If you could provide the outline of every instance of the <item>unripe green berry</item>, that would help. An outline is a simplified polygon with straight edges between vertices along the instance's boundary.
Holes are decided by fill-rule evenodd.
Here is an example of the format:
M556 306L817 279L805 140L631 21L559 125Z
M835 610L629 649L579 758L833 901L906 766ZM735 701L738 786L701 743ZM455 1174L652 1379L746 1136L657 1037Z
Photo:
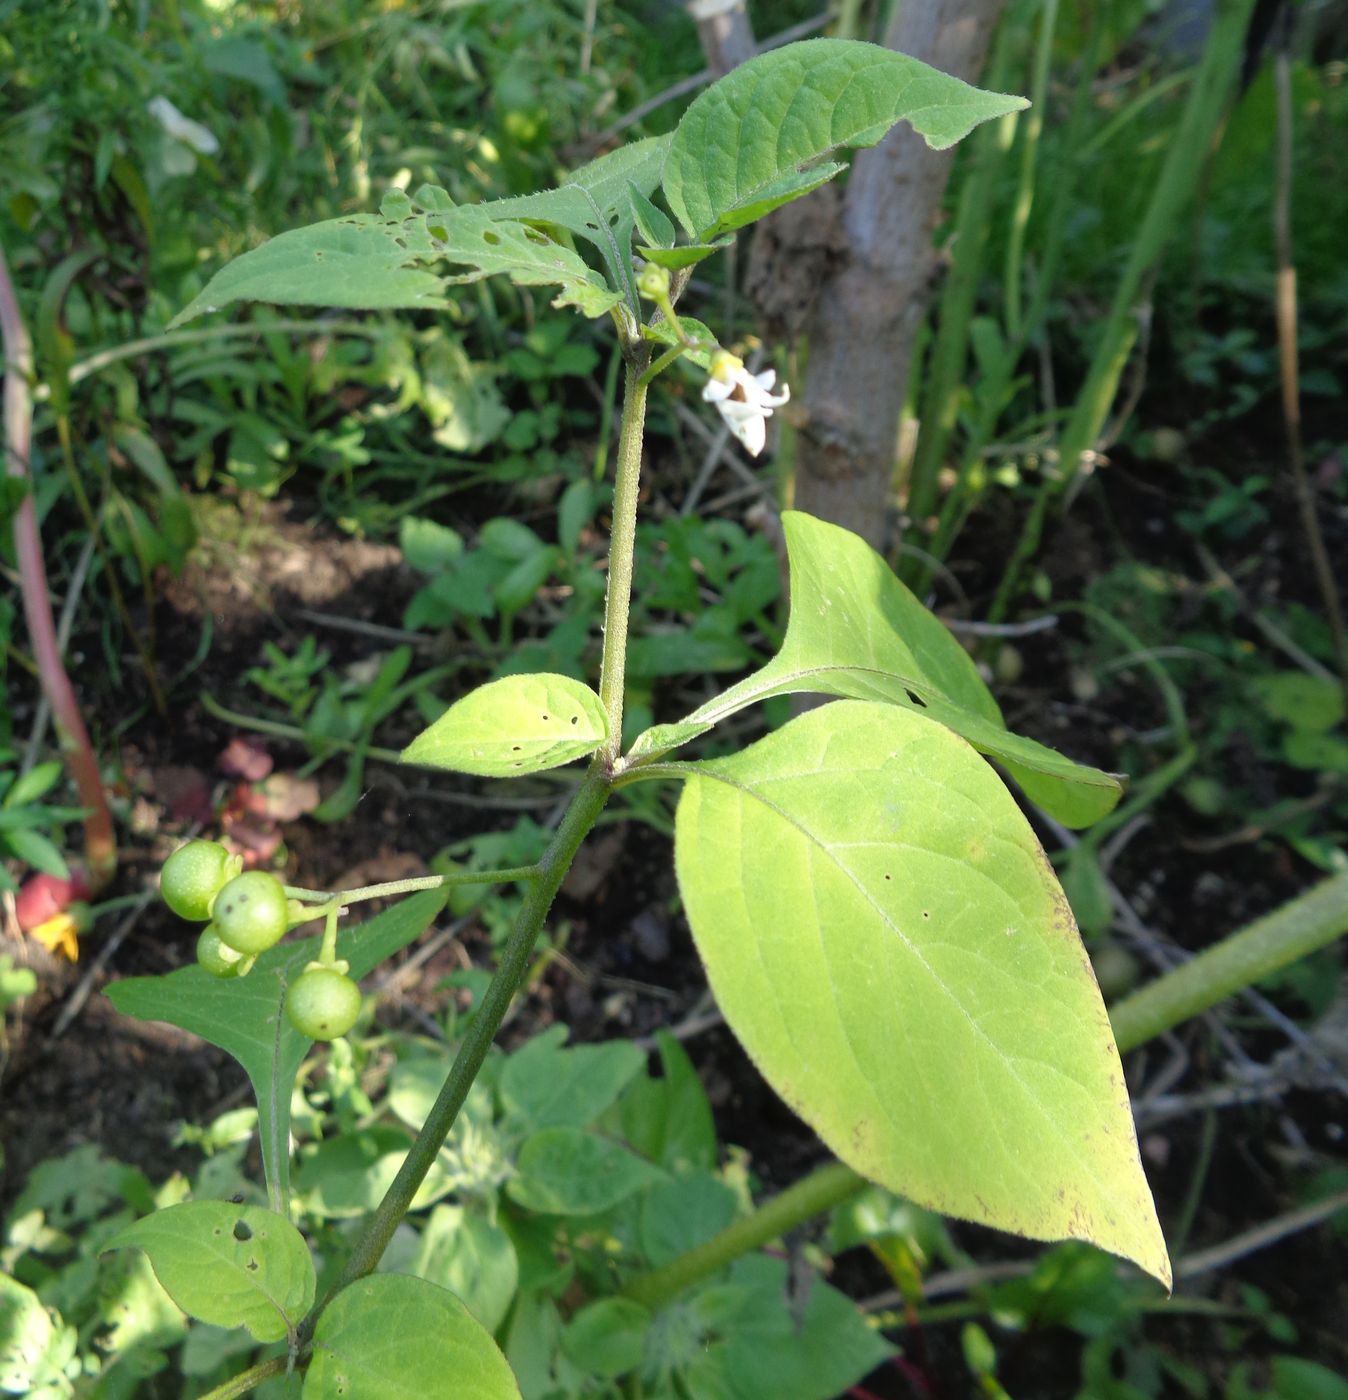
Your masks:
M212 904L221 888L238 872L239 861L217 842L198 840L185 844L170 855L161 872L161 894L172 911L182 918L191 921L207 921L211 916Z
M329 1041L347 1033L355 1023L360 1011L361 995L356 982L334 968L311 964L288 989L285 1005L286 1013L292 1027L304 1035L316 1040Z
M637 277L638 292L645 298L661 303L668 300L671 283L670 275L667 269L656 264L648 263L642 268Z
M198 964L211 976L223 979L237 977L248 959L223 943L213 925L207 925L199 937L196 950Z
M283 887L276 877L264 871L251 871L238 876L227 884L216 898L213 910L214 926L224 944L242 954L257 955L272 947L287 931L289 920L288 902Z

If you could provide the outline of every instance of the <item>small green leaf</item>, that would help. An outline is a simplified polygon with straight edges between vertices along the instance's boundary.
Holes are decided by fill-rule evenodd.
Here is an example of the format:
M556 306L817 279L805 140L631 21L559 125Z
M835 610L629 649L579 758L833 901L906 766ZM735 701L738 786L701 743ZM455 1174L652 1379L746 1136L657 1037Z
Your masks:
M676 814L676 867L686 910L719 1007L765 1077L838 1155L862 1174L928 1207L1040 1239L1081 1238L1133 1260L1168 1284L1169 1262L1138 1155L1131 1114L1110 1023L1065 898L1029 825L996 775L951 730L898 706L841 701L806 714L738 755L693 766Z
M735 1190L708 1173L703 1173L659 1184L646 1193L641 1203L639 1238L644 1257L651 1268L659 1268L711 1238L729 1225L737 1216L739 1199Z
M564 1327L561 1337L562 1350L567 1359L583 1371L603 1379L613 1380L636 1369L642 1361L646 1337L653 1321L649 1310L630 1299L613 1297L600 1299L585 1306Z
M660 1180L663 1175L619 1144L573 1127L557 1127L540 1130L525 1140L517 1161L518 1173L506 1186L509 1196L527 1209L550 1215L590 1215L604 1212L652 1182Z
M629 182L629 191L636 230L645 242L657 248L668 249L673 245L676 236L674 227L667 215L656 206L640 188Z
M719 348L716 338L706 325L691 317L681 316L679 319L685 335L698 346L693 349L685 349L685 358L702 369L709 371L712 358ZM653 324L643 324L642 331L644 338L671 348L684 345L668 322L662 320Z
M476 689L460 700L409 745L401 755L403 762L491 777L511 777L553 768L595 752L607 739L607 717L598 696L588 686L569 677L549 672L510 676Z
M50 1312L33 1291L4 1273L0 1273L0 1393L54 1400L74 1394L68 1373L75 1351L77 1338L74 1328L64 1326L54 1311Z
M674 135L662 178L666 200L686 232L704 242L762 216L767 211L807 192L843 168L802 170L837 148L875 145L897 121L906 120L935 150L949 147L982 122L1025 107L1025 99L980 91L902 54L872 44L838 39L820 39L789 45L748 61L702 93L687 109Z
M621 1116L624 1135L633 1148L651 1161L676 1174L713 1169L717 1159L717 1144L711 1107L697 1072L682 1045L665 1030L656 1033L663 1074L659 1078L644 1076L630 1084L621 1102Z
M682 722L638 736L631 755L647 755L695 736L697 724L707 728L752 703L779 694L809 692L891 703L916 710L955 731L981 752L1001 763L1030 798L1058 820L1072 827L1087 826L1114 808L1123 788L1116 776L1078 764L1040 743L1008 732L996 703L969 657L945 626L917 600L873 549L853 533L796 511L783 514L790 568L791 614L781 650L763 669L701 706Z
M498 1225L460 1206L440 1205L433 1210L424 1227L412 1269L420 1277L451 1290L486 1330L494 1334L506 1317L519 1281L519 1267L515 1249L507 1233Z
M306 1245L298 1230L285 1219L259 1207L195 1200L157 1211L120 1231L104 1244L104 1251L132 1246L144 1250L158 1279L173 1301L193 1318L222 1327L245 1326L257 1341L279 1341L298 1325L315 1298L315 1271Z
M58 760L53 760L35 766L17 779L4 795L3 807L19 807L36 801L47 793L59 781L64 765Z
M586 1127L615 1102L626 1086L642 1069L646 1056L637 1046L624 1040L564 1049L559 1042L566 1037L566 1027L555 1027L526 1043L508 1059L501 1072L498 1091L504 1109L530 1130L558 1126Z
M425 236L417 248L400 235L404 225L391 223L372 215L357 215L320 223L281 234L227 264L211 278L205 289L171 320L169 329L238 301L362 309L444 307L443 279L422 266L434 252Z
M423 1400L429 1396L452 1395L455 1400L521 1400L511 1369L490 1336L451 1292L418 1278L395 1274L379 1274L356 1281L337 1295L321 1314L315 1331L313 1356L303 1385L303 1400Z
M64 880L69 878L69 870L66 862L58 847L48 838L35 830L14 827L5 831L3 840L17 859L43 873Z
M123 979L108 986L105 993L121 1013L146 1020L163 1020L195 1034L229 1052L247 1071L258 1103L259 1129L264 1168L274 1204L284 1199L289 1173L289 1133L291 1093L295 1076L312 1042L291 1027L283 1012L285 988L317 954L322 939L312 937L300 940L287 939L261 956L247 978L220 981L195 964L162 976ZM412 895L362 925L339 935L339 954L350 963L352 977L358 979L421 934L444 905L445 891L434 890Z
M637 252L647 261L674 271L694 265L730 246L735 241L732 235L710 243L690 243L667 248L638 245Z

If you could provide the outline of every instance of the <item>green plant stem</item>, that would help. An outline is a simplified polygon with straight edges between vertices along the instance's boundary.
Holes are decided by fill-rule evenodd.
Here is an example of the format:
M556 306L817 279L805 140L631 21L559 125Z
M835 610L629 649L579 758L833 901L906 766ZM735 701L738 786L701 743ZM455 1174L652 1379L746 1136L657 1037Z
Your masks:
M1348 876L1338 875L1219 943L1180 968L1165 974L1120 1003L1109 1013L1120 1052L1132 1050L1235 993L1348 933ZM834 1162L820 1168L708 1240L657 1270L637 1276L627 1284L626 1295L651 1308L660 1307L689 1286L721 1270L733 1260L849 1199L869 1183L845 1164Z
M118 865L115 833L98 766L77 699L63 661L53 619L30 471L33 358L32 345L4 255L0 248L0 343L4 370L3 413L6 474L26 488L13 514L13 537L24 611L43 690L56 723L65 762L84 809L85 856L91 890L94 895L109 882Z
M617 454L615 489L608 570L599 694L608 719L608 738L600 754L610 771L621 753L626 653L635 547L635 531L647 390L642 378L649 361L649 350L637 345L627 361L623 414Z
M642 1275L631 1281L625 1291L628 1297L652 1309L658 1309L696 1281L720 1270L732 1261L782 1235L804 1221L827 1212L864 1189L868 1183L848 1166L835 1162L822 1167L774 1197L703 1244L683 1254L664 1267Z
M327 892L289 886L284 887L286 895L291 898L327 903L350 904L433 889L480 883L503 883L535 879L542 873L541 863L533 865L481 871L467 870L432 876L410 878L343 891ZM315 917L321 916L322 910L315 912Z
M538 867L538 875L528 888L496 971L432 1109L393 1182L366 1225L334 1288L311 1312L300 1329L303 1342L312 1336L313 1326L329 1298L349 1284L373 1271L441 1148L477 1076L515 994L523 980L538 936L557 891L582 841L593 826L611 791L605 763L597 759L573 798Z
M1348 873L1329 879L1142 988L1118 1004L1110 1014L1120 1051L1132 1049L1335 940L1348 931Z
M203 1395L200 1400L230 1400L246 1394L267 1379L284 1373L288 1365L288 1357L279 1356L260 1363L239 1374Z

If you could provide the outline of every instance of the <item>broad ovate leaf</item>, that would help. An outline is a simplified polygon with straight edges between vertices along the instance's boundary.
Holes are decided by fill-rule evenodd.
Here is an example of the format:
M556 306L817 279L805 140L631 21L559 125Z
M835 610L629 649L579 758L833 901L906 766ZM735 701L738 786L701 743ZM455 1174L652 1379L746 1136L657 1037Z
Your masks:
M104 1251L133 1246L144 1251L162 1287L180 1308L195 1319L225 1328L244 1326L257 1341L270 1342L284 1338L297 1327L315 1298L315 1272L308 1248L299 1232L288 1220L263 1208L213 1201L193 1201L175 1205L145 1217L115 1234L104 1246Z
M1007 730L996 701L979 676L972 660L940 620L927 610L869 545L856 534L797 511L783 516L789 560L791 611L782 649L763 669L701 706L683 721L646 732L634 743L631 756L638 757L680 745L748 705L778 694L806 692L885 702L916 709L954 730L981 752L998 761L1033 801L1066 826L1088 826L1114 808L1124 790L1119 777L1075 762L1051 748Z
M960 737L921 714L892 705L842 701L808 713L734 757L690 765L676 820L676 865L685 907L717 1001L737 1035L769 1082L839 1156L860 1173L927 1207L1039 1239L1078 1238L1127 1257L1169 1284L1169 1261L1140 1162L1119 1058L1102 1000L1066 900L1030 827L995 774Z
M172 319L169 329L238 301L372 310L433 308L445 306L444 279L424 267L434 252L423 232L420 242L406 238L402 226L373 215L354 215L282 233L230 262L212 277L203 291Z
M876 45L851 40L819 39L786 46L748 61L701 94L688 108L675 132L663 173L663 189L669 206L690 237L704 242L753 221L776 206L803 195L838 172L842 166L812 167L836 148L874 146L897 121L906 120L935 150L951 146L980 123L1027 106L1025 99L981 91L907 56Z
M411 743L400 755L405 762L488 777L513 777L557 767L595 752L608 736L607 717L599 697L585 684L560 674L532 673L505 677L468 693Z
M273 1205L278 1206L288 1193L290 1105L295 1076L313 1041L293 1029L284 1013L285 988L319 952L320 937L286 940L262 955L246 978L219 980L194 963L163 976L124 979L107 986L106 994L120 1012L140 1019L165 1021L197 1035L230 1053L246 1070L257 1100L259 1131L264 1168ZM420 935L443 906L446 892L435 889L410 896L358 927L339 933L338 953L349 962L351 976L358 979Z
M407 1275L384 1273L360 1279L343 1289L322 1312L315 1331L312 1358L303 1385L303 1400L422 1400L435 1396L453 1396L455 1400L521 1400L512 1371L491 1337L454 1294L434 1284Z

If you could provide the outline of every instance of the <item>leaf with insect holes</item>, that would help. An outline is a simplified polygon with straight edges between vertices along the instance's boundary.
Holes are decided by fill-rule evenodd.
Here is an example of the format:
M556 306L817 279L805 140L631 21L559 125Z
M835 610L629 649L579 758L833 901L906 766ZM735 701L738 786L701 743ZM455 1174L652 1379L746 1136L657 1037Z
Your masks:
M842 701L811 711L733 757L689 765L676 819L676 869L686 911L718 1005L766 1079L844 1161L865 1176L929 1208L1040 1239L1081 1238L1128 1258L1169 1285L1169 1260L1139 1158L1129 1103L1110 1023L1066 900L1030 826L997 776L960 737L917 712L893 705Z
M133 1246L143 1250L165 1291L182 1310L198 1320L226 1328L244 1326L258 1342L278 1341L298 1326L315 1298L315 1271L307 1246L298 1230L286 1219L262 1208L214 1201L191 1201L159 1210L116 1233L103 1247L103 1252Z
M704 704L680 722L646 731L632 744L632 758L677 748L748 705L775 695L803 692L885 702L918 710L962 736L980 752L998 761L1033 801L1066 826L1086 827L1113 809L1124 790L1117 776L1077 763L1047 746L1008 731L996 702L970 658L942 622L926 609L863 539L849 531L797 511L783 514L789 561L791 612L781 650L759 671Z
M806 194L844 169L839 163L814 164L837 148L874 146L897 121L905 120L935 149L945 149L979 124L1029 105L1022 98L981 91L912 58L877 45L842 39L818 39L786 46L749 60L702 93L688 108L675 131L662 179L666 200L682 226L695 241L706 242L753 221L778 206Z
M427 238L423 237L420 246L404 237L400 226L373 215L354 215L282 233L230 262L213 276L203 291L171 320L169 330L238 301L370 310L435 308L445 306L444 279L424 266L435 255Z
M247 1071L256 1097L263 1164L273 1205L288 1194L290 1106L295 1077L313 1042L292 1027L283 1012L285 989L318 954L321 938L311 937L299 940L287 939L261 955L246 978L222 980L212 977L196 964L159 976L122 979L107 986L106 994L120 1012L140 1019L165 1021L199 1036L231 1054ZM350 964L351 977L358 979L420 935L443 906L447 895L441 890L430 890L408 897L363 924L340 933L338 952Z
M403 762L491 777L513 777L557 767L594 752L604 743L608 733L607 717L599 697L585 684L560 674L532 673L505 677L468 693L411 743L401 754Z

